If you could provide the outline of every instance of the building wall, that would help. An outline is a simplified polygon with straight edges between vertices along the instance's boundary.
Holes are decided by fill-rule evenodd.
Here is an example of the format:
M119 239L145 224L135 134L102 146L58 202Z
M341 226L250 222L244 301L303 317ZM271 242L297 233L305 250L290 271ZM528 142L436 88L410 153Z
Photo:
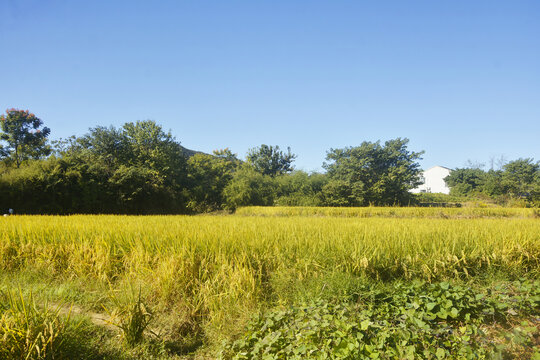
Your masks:
M447 168L439 166L435 166L423 172L424 183L417 188L410 191L416 193L424 192L433 193L440 193L449 194L450 190L443 179L450 174L451 170Z

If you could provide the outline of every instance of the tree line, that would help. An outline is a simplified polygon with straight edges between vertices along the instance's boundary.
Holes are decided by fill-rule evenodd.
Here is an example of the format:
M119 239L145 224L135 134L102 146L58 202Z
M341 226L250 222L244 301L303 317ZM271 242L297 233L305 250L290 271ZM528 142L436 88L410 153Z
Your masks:
M456 196L474 198L485 198L492 199L502 204L519 204L519 202L526 205L540 205L540 162L536 162L531 158L521 158L516 160L502 163L501 169L496 169L492 168L485 171L482 164L473 164L469 167L461 168L453 170L445 180L451 190L450 194Z
M277 146L261 145L250 150L243 160L228 149L217 150L212 154L189 151L157 123L149 120L126 123L119 128L98 126L90 129L86 135L51 142L47 141L50 131L38 117L28 111L9 109L0 118L0 207L13 208L19 213L42 214L102 213L149 214L172 213L199 213L220 210L233 210L239 206L258 205L351 206L415 204L419 199L408 191L420 185L421 170L418 162L423 153L408 150L408 139L397 138L384 142L363 142L359 146L328 150L324 165L325 173L309 173L295 169L293 164L296 157L289 147L285 152ZM538 184L538 162L534 179ZM525 191L515 193L522 197Z

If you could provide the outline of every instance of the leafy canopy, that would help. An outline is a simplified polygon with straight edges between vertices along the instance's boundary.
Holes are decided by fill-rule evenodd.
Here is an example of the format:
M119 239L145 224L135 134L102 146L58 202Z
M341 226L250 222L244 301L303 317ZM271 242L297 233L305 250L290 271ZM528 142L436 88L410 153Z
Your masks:
M245 163L234 174L228 184L223 190L223 194L226 208L233 210L241 206L259 205L260 206L270 206L274 204L276 192L276 185L274 180L271 176L261 174Z
M198 153L190 157L187 162L188 168L189 196L188 208L192 211L197 212L203 212L221 209L224 202L223 193L224 189L232 179L234 171L240 166L240 160L227 148L222 150L215 150L213 155Z
M534 159L530 158L521 158L510 162L503 166L502 182L507 191L516 196L529 196L531 192L540 185L540 162L534 162Z
M94 127L83 137L69 139L62 144L59 153L62 159L70 163L70 167L84 173L86 179L92 180L88 186L98 185L101 193L108 194L109 198L108 211L135 213L184 211L185 189L187 185L187 164L183 149L170 132L165 132L160 125L150 120L126 123L121 128L107 127Z
M27 110L20 110L12 108L6 110L6 114L0 116L0 140L8 144L5 146L0 145L0 157L15 164L18 169L22 162L29 159L37 159L50 154L51 150L47 143L47 138L50 133L50 129L46 127L42 127L43 121Z
M454 170L444 179L446 183L451 189L452 195L459 195L463 196L475 192L481 191L482 187L486 181L486 173L482 169L478 168L460 168Z
M256 171L264 175L268 175L274 177L282 174L291 172L294 168L292 163L296 157L296 155L292 153L290 147L287 148L287 152L285 153L280 150L278 146L270 146L263 144L260 147L251 149L247 156L247 161L252 167Z
M457 169L444 179L450 188L453 195L466 196L477 195L481 194L493 197L497 197L519 199L536 202L540 196L540 162L536 162L531 158L521 158L504 164L501 170L490 170L486 172L477 167L473 168L472 167Z
M417 160L421 159L422 152L412 152L407 149L408 139L397 138L385 142L384 146L378 142L364 142L359 146L340 149L331 149L327 154L327 162L322 165L327 171L330 181L323 187L323 194L328 205L341 206L363 206L371 204L382 205L407 204L412 199L409 190L420 184L420 166Z

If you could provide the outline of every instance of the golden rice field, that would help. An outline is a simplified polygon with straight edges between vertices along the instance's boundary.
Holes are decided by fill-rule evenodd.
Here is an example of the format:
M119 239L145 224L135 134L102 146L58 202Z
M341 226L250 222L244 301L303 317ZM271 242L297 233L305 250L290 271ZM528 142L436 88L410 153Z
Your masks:
M184 323L203 327L210 338L222 338L238 332L250 313L269 303L288 303L291 289L296 283L338 274L382 281L419 279L429 281L452 279L465 280L497 273L510 278L522 276L538 278L540 266L540 221L531 209L402 208L243 208L233 215L201 216L15 216L0 218L0 268L4 275L32 271L58 282L82 279L87 283L100 284L114 291L121 291L135 284L141 288L147 299L159 309L181 312ZM84 294L86 287L80 286L75 290Z
M532 208L506 208L454 207L344 207L245 207L237 210L236 214L240 215L255 216L325 216L348 217L385 217L408 218L540 218L540 210Z
M38 267L53 273L90 274L100 279L111 279L130 275L159 274L165 270L176 272L180 281L207 280L226 277L247 280L256 287L263 273L286 270L302 277L322 271L339 271L356 274L366 274L376 278L399 277L409 278L414 277L428 278L461 275L489 268L495 268L515 272L536 270L539 264L540 246L540 220L525 218L495 219L449 219L305 217L254 217L237 216L69 216L65 217L45 216L16 216L2 219L0 250L2 269Z

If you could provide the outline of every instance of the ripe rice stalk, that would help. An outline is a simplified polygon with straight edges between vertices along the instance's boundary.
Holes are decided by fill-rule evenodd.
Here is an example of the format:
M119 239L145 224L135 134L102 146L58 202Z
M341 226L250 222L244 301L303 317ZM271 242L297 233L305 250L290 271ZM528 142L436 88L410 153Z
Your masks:
M275 282L284 277L300 281L316 278L326 273L341 273L352 276L364 276L382 280L417 279L432 281L496 271L516 276L523 274L538 276L540 261L540 221L527 215L527 209L500 209L354 208L263 208L259 209L240 209L238 214L230 216L17 216L2 219L0 226L0 268L5 271L31 270L48 274L53 277L78 277L105 284L142 283L153 301L166 307L181 303L188 308L197 309L197 320L215 329L225 329L231 326L231 318L240 318L246 309L256 309L263 299L272 298L278 301L281 295L274 288ZM267 211L265 216L247 215L248 211ZM436 214L441 211L450 211L447 219ZM278 215L285 210L288 216Z

